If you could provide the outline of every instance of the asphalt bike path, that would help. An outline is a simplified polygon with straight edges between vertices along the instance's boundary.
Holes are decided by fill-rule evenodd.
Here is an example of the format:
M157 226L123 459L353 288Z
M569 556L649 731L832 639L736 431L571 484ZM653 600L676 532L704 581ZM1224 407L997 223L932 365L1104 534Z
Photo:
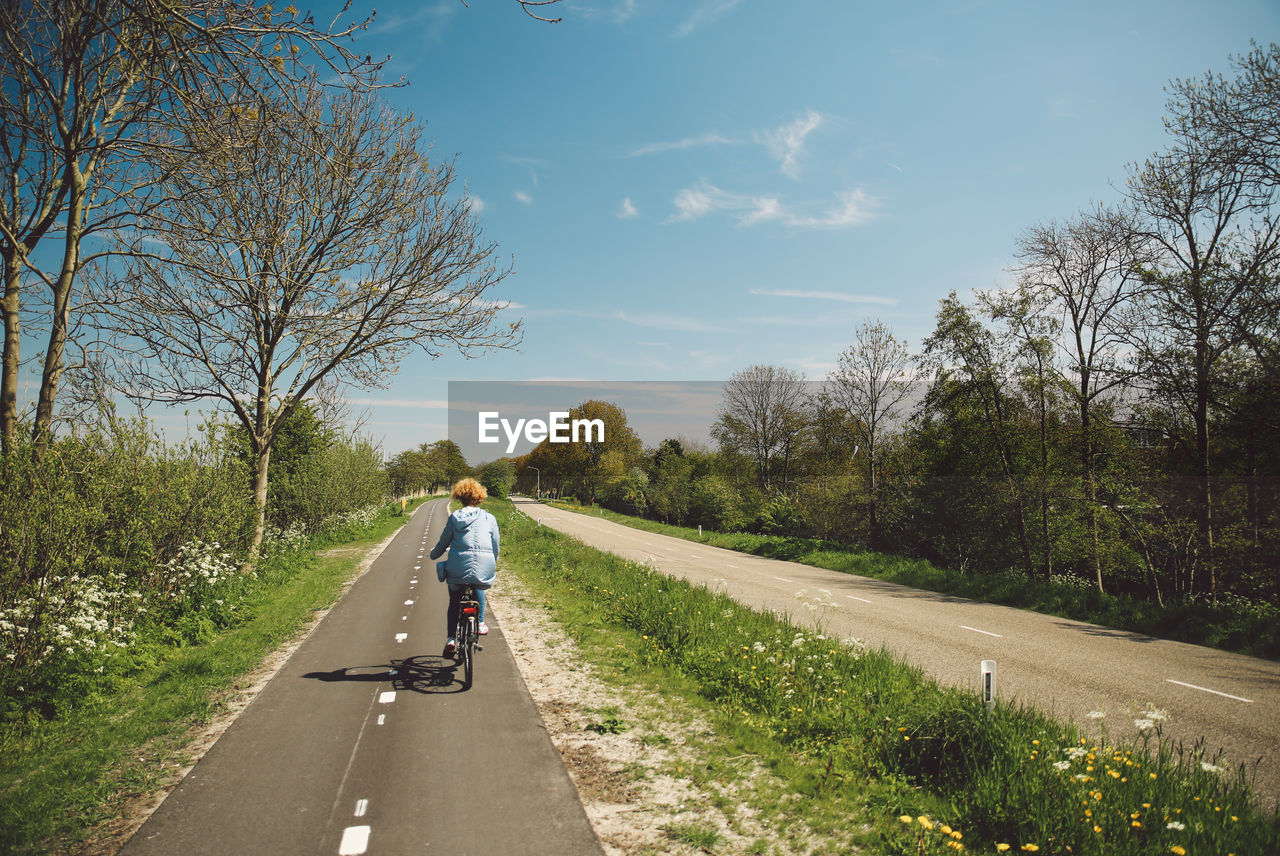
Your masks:
M995 660L997 697L1031 705L1052 715L1071 720L1097 735L1104 728L1115 738L1137 734L1136 721L1155 708L1168 716L1159 723L1163 733L1191 749L1202 737L1209 761L1220 747L1225 753L1217 764L1232 770L1241 762L1256 770L1255 788L1261 805L1274 809L1280 796L1280 663L1147 636L1098 625L903 586L864 577L740 553L639 530L588 515L556 509L521 498L518 507L533 518L591 545L729 595L745 604L779 614L842 638L857 637L876 649L882 646L945 685L979 689L981 660Z
M435 563L427 557L449 515L447 498L424 504L229 728L123 848L123 856L253 854L338 854L342 856L444 853L466 856L541 854L597 856L603 853L557 751L551 743L503 637L500 610L490 606L483 652L477 652L474 685L464 692L460 665L443 657L447 588L436 580Z

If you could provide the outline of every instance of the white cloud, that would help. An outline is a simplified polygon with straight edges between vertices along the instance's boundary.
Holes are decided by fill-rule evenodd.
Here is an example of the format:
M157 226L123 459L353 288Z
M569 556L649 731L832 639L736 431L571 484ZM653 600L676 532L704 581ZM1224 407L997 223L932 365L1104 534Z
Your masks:
M626 197L622 202L620 207L616 215L619 219L629 219L637 216L639 212L633 203L630 197Z
M737 142L725 137L716 132L710 132L700 136L685 138L681 140L655 143L640 147L630 152L628 156L635 157L676 150L684 150L697 147L717 145L733 145Z
M765 296L802 299L817 299L853 303L867 303L889 305L897 305L899 301L895 298L876 296L851 294L840 292L808 290L767 289L759 288L749 289L749 294Z
M778 161L782 172L792 178L797 178L799 170L798 160L802 153L806 137L824 123L824 116L809 108L805 114L794 121L773 131L757 132L755 139L765 147L771 157Z
M679 191L673 201L676 211L668 222L682 222L701 218L715 211L726 211L735 214L739 226L747 227L773 221L793 228L814 229L827 229L851 227L863 224L873 218L876 201L860 189L840 192L835 203L812 214L785 204L776 196L734 194L703 181L696 186ZM816 205L806 204L801 208L812 210Z
M527 206L533 204L533 198L527 193L523 191L514 191L513 197L519 202Z
M485 210L486 204L483 199L477 196L469 196L466 201L469 208L473 215L479 215Z
M739 4L742 0L705 0L685 18L677 29L675 35L682 38L689 35L700 26L714 22Z
M448 409L449 404L447 400L416 400L394 399L352 398L346 398L345 402L353 405L387 407L434 409Z

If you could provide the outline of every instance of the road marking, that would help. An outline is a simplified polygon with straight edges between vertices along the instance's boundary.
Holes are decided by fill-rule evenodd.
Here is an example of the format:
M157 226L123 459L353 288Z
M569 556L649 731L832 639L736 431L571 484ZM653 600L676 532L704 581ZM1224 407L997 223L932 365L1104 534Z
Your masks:
M856 600L864 603L871 604L872 601L859 597L850 595L846 595L847 598Z
M385 714L379 714L376 724L380 726L385 724Z
M366 815L368 808L368 799L359 799L356 804L353 817L362 817Z
M347 827L344 831L339 850L339 856L360 856L367 851L371 829L368 825Z
M379 696L378 703L382 704L386 704L394 702L396 697L396 691L384 691Z
M780 577L775 576L774 578L777 580L790 583L793 581L791 580L786 578Z
M408 620L407 619L407 615L403 616L402 617L402 621Z
M733 564L727 563L726 562L727 567L737 569L739 566Z
M1003 635L995 633L964 625L960 625L960 628L997 638L1003 638Z
M413 605L414 601L410 599L405 601L404 605Z
M421 569L421 565L415 565L414 568L414 570L419 570Z
M399 633L394 637L397 644L401 643L407 639L407 633Z
M1191 684L1172 679L1166 679L1166 681L1177 685L1214 694L1245 703L1254 703L1253 700L1233 695L1223 692Z
M690 557L694 559L698 559L702 558L699 555L695 554L689 554Z

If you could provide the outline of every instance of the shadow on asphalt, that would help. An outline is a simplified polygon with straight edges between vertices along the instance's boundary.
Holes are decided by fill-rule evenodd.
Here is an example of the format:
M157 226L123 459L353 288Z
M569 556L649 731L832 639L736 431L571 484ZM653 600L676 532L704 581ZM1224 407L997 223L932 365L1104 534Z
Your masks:
M330 671L315 671L304 674L303 678L328 682L359 682L388 684L391 689L429 694L452 694L466 691L458 672L462 662L440 656L420 655L400 660L393 660L387 664L341 668Z

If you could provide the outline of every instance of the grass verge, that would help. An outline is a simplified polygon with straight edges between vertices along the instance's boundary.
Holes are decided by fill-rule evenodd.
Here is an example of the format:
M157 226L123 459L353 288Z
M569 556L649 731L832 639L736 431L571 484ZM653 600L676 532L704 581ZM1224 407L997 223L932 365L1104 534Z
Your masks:
M365 553L405 524L398 505L381 513L367 530L346 533L346 541L326 539L323 546L340 548L321 551L314 547L275 558L257 568L260 584L237 610L238 623L201 645L182 647L142 642L128 651L111 693L99 695L82 707L31 732L0 734L0 852L17 854L92 851L89 833L119 823L126 808L171 783L190 761L189 744L194 733L227 706L265 657L295 636L321 611L333 605Z
M1103 594L1087 581L1074 577L1058 577L1054 583L1013 572L973 574L938 567L926 561L845 546L817 539L735 533L706 532L561 501L552 503L557 508L597 516L638 529L741 552L884 580L903 585L1105 625L1161 638L1207 646L1280 661L1280 610L1271 604L1232 597L1214 604L1199 600L1169 602L1164 607L1134 596Z
M847 852L839 848L867 846L889 854L1017 851L1071 854L1280 853L1280 818L1255 812L1243 774L1223 776L1210 759L1161 739L1161 711L1150 711L1144 738L1133 743L1092 743L1069 727L1028 709L1001 705L988 713L975 695L939 687L890 656L789 625L773 616L747 609L731 599L593 549L534 522L508 504L490 503L504 525L504 561L544 598L548 607L585 651L609 652L604 672L628 670L696 693L716 714L717 724L788 786L772 805L779 822L802 815L816 833L830 835L834 846L812 852ZM858 836L847 837L850 817L863 827ZM689 774L716 775L714 769Z

